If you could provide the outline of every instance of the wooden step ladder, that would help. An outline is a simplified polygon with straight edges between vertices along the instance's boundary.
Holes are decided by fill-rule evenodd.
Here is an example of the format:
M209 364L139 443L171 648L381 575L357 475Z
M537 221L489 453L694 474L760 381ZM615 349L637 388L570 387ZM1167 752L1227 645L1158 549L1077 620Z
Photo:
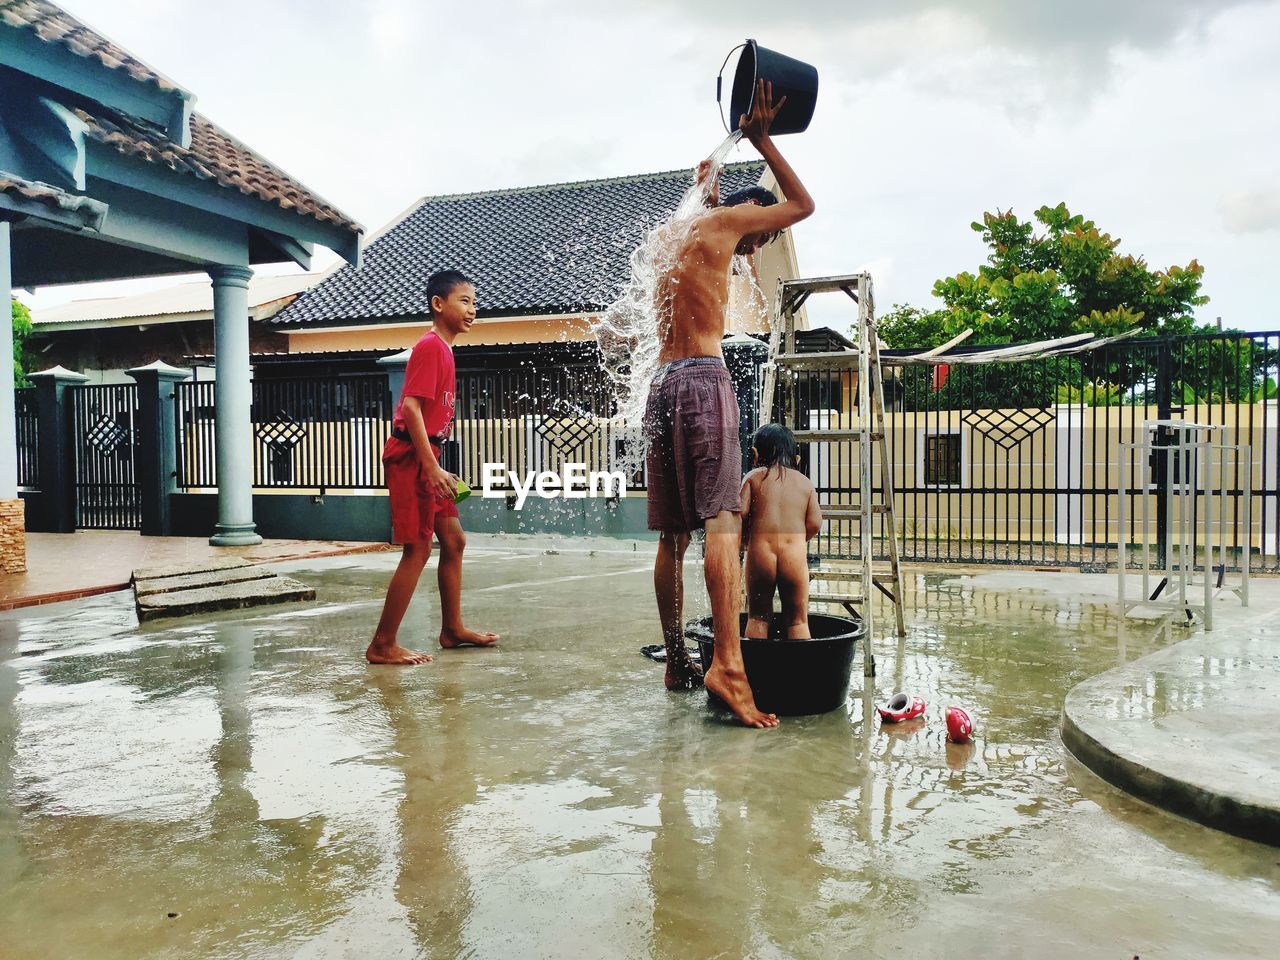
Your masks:
M857 442L859 446L859 484L856 502L822 503L824 521L857 520L860 544L858 562L840 567L818 549L818 565L810 570L810 603L838 604L864 621L864 676L874 676L874 620L870 600L876 590L893 601L897 636L905 636L904 589L893 503L892 463L886 439L883 385L871 277L865 273L829 277L780 281L770 333L769 361L765 368L759 422L771 422L781 377L782 419L801 443ZM841 291L858 305L857 349L806 353L796 350L796 316L811 294ZM798 424L797 378L813 372L843 386L845 375L852 375L857 381L858 424ZM878 563L873 554L873 521L882 516L886 556ZM873 462L878 449L883 500L873 500Z

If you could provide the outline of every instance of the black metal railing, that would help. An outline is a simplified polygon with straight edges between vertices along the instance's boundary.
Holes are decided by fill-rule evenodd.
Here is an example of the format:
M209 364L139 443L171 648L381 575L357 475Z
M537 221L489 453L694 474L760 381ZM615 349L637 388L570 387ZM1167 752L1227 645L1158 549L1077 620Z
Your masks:
M1229 567L1239 567L1244 549L1253 551L1255 567L1274 569L1279 538L1277 376L1280 332L1249 334L1217 334L1120 342L1078 356L976 365L886 367L887 442L898 532L905 560L1104 568L1115 563L1119 538L1133 544L1143 534L1133 492L1121 530L1118 491L1120 458L1128 457L1129 478L1141 477L1166 509L1171 478L1134 461L1121 445L1139 439L1144 420L1173 419L1223 426L1223 441L1252 445L1251 528L1244 529L1244 465L1230 465L1221 527ZM806 371L787 382L801 427L858 425L856 375L847 371ZM857 502L859 447L853 440L811 445L806 466L827 503ZM856 557L860 545L854 520L827 523L817 548L829 556ZM878 458L873 467L875 499L884 498L883 467ZM877 552L882 551L887 530L884 516L875 521Z
M260 488L379 489L384 483L380 452L390 431L392 409L386 375L372 375L256 380L251 385L253 485ZM214 382L179 383L175 391L175 415L177 450L177 484L180 489L212 489L217 487L215 397Z
M475 484L482 482L485 464L501 464L520 475L537 470L559 473L565 463L583 463L590 472L619 470L627 436L616 418L612 388L600 365L594 348L566 351L562 347L552 359L528 361L516 367L458 369L452 467ZM644 479L642 470L627 479L630 488L643 488Z
M39 457L39 431L36 387L18 388L14 392L16 422L15 429L17 469L17 482L19 487L26 490L38 490L40 486Z

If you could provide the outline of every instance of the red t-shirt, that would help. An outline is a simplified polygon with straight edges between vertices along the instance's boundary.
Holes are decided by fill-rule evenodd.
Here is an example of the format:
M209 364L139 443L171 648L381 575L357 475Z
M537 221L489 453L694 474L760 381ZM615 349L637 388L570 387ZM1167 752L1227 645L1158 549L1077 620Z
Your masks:
M433 331L429 331L415 344L406 367L404 387L393 418L393 427L404 430L403 401L404 396L414 396L423 400L423 415L427 433L432 439L449 437L454 416L456 382L454 357L451 348Z

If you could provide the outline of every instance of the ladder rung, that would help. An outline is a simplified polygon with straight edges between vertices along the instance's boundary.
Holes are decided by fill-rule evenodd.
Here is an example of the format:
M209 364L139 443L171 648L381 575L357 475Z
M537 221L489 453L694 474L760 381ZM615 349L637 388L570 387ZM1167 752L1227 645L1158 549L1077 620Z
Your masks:
M799 442L829 442L855 440L861 439L865 428L818 428L820 429L794 431L794 437ZM884 432L872 431L869 438L875 441L884 439Z
M775 363L793 369L818 369L857 370L859 366L859 355L852 351L837 351L835 352L824 352L785 354L778 354Z
M858 604L863 602L863 597L859 594L831 593L809 591L809 603L853 603Z
M824 519L863 519L865 512L860 504L820 504ZM874 504L870 509L871 514L882 514L887 512L888 508L886 504Z
M850 568L835 569L834 568L810 568L809 574L810 580L851 581L859 581L863 578L861 570ZM889 584L893 584L895 579L891 573L873 573L872 581Z

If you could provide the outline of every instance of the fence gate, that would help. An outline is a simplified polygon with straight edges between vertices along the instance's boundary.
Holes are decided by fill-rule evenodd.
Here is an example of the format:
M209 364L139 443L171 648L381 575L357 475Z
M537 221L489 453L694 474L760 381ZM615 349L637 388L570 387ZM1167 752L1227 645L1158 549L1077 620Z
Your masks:
M141 497L136 472L138 401L136 384L70 387L72 414L71 448L74 460L77 529L141 529Z

